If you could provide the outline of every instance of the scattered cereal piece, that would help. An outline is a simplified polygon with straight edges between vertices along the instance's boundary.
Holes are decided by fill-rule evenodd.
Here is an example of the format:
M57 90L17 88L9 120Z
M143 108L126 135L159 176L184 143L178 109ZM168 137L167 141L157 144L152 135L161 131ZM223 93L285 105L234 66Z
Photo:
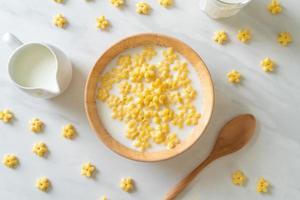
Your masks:
M37 133L42 132L44 128L44 124L40 119L36 118L32 119L29 123L30 123L30 130L35 133Z
M57 14L59 15L54 16L53 21L54 25L58 27L59 28L64 28L68 23L67 19L61 14Z
M268 189L270 185L268 181L266 181L263 177L261 178L260 178L257 184L256 190L258 191L256 192L263 193L267 193L268 191Z
M8 154L4 156L2 162L6 167L11 168L15 168L19 165L19 161L16 155L12 154Z
M64 4L64 0L54 0L54 2L62 4L63 2Z
M262 69L266 72L271 72L275 69L274 68L275 63L269 58L267 57L261 61L261 65Z
M270 13L275 15L281 13L282 11L282 7L278 0L270 0L272 1L268 4L267 8Z
M106 16L101 16L96 19L97 23L97 28L101 29L102 30L106 30L110 25L109 21L104 17Z
M228 81L232 83L240 83L241 78L241 74L237 71L235 70L230 71L228 74L227 72Z
M173 4L173 0L159 0L160 5L166 8L168 8L172 6Z
M134 188L134 182L132 178L128 177L124 178L122 178L120 182L120 186L123 191L127 192L131 192Z
M33 152L34 153L40 157L44 157L48 152L48 148L45 143L41 142L37 142L39 143L35 143L32 150Z
M240 185L238 186L244 185L245 182L247 178L246 177L243 172L238 170L239 171L234 172L232 175L232 183L235 185Z
M109 199L105 196L107 195L103 195L101 198L101 200L107 200Z
M62 130L62 136L66 138L67 139L73 139L76 135L76 131L73 125L72 124L68 124L64 126Z
M246 29L241 29L240 31L239 29L237 36L238 40L244 43L247 43L251 38L252 37L251 34L250 30Z
M93 176L96 171L96 167L89 162L88 163L84 163L82 166L81 173L81 175L85 176L89 178Z
M144 2L138 2L136 5L136 12L139 14L148 15L150 12L151 11L151 7L148 3Z
M13 113L7 109L6 109L2 111L0 111L0 120L1 120L6 123L9 123L14 117Z
M111 4L116 7L119 8L123 6L125 2L123 1L125 0L110 0Z
M36 182L36 187L41 191L46 192L50 189L51 185L51 184L50 180L46 177L41 177L43 178L39 178Z
M290 42L291 44L292 40L292 35L288 32L282 32L278 34L278 38L277 41L283 46L288 46Z
M217 32L216 32L213 38L213 40L219 44L224 44L228 39L227 33L224 31L219 31Z

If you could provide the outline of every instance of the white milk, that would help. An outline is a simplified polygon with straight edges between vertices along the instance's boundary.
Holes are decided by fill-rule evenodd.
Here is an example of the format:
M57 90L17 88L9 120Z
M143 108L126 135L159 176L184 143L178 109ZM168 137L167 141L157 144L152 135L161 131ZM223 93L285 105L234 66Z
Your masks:
M127 139L125 135L126 128L126 124L117 120L112 119L111 116L112 111L107 104L97 100L97 110L102 122L109 134L110 134L118 141L122 144L133 149L137 149L133 145L131 140ZM180 56L180 60L188 63L190 72L189 73L189 77L192 81L192 85L197 92L197 96L193 103L196 108L198 112L202 113L203 108L202 107L202 94L201 83L196 70L183 56L179 55ZM194 127L195 126L185 126L182 130L170 124L170 131L176 133L178 137L179 137L181 141L185 140L191 133ZM155 50L157 51L157 55L149 62L155 64L156 64L163 59L162 52L166 48L155 46ZM161 144L156 144L151 142L152 147L147 150L149 152L155 152L163 150L167 150L165 146ZM120 56L118 56L110 62L105 68L104 72L110 71L112 69L116 66L117 58ZM121 55L134 54L142 51L142 48L132 48L122 53ZM113 89L112 89L111 93L119 96L118 88L114 85Z
M50 90L56 90L57 88L56 79L57 65L55 56L52 53L47 47L37 44L31 44L26 46L18 52L14 57L11 63L11 67L10 72L12 77L16 83L23 87L36 88L46 88Z
M201 8L205 13L211 17L216 19L219 18L229 17L234 15L239 12L242 8L248 4L251 0L201 0L200 3Z

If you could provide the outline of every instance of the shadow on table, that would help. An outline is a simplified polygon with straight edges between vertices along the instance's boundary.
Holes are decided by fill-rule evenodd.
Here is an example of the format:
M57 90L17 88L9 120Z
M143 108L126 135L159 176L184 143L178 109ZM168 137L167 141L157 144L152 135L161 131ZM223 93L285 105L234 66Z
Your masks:
M73 65L73 75L72 80L69 86L64 93L54 98L49 101L50 103L55 104L55 107L57 107L69 115L74 116L79 116L83 114L84 114L85 110L84 109L84 90L86 81L86 77L80 69L80 67L74 64Z

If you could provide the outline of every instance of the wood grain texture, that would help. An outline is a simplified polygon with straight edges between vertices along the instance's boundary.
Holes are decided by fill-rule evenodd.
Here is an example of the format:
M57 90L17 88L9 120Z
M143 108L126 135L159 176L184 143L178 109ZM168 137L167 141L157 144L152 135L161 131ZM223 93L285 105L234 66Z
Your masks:
M210 74L206 66L198 54L186 44L177 39L166 36L165 35L145 33L128 37L120 41L111 47L100 57L91 71L88 77L85 90L85 107L88 120L98 136L106 146L118 154L130 159L140 161L158 161L168 159L178 155L186 150L194 144L200 137L203 133L209 122L213 111L214 103L214 96L213 85ZM98 85L99 76L103 70L110 62L114 58L123 52L128 49L146 45L154 45L166 47L171 47L187 59L197 71L201 84L203 109L202 116L197 125L189 136L172 150L167 150L156 152L140 152L125 146L120 143L111 136L105 128L100 118L97 110L96 101L97 83Z
M192 181L206 166L215 160L223 156L230 154L239 150L247 144L252 137L254 133L256 126L256 120L254 116L250 114L245 114L234 118L227 123L225 125L221 130L214 146L214 147L209 156L190 173L184 178L176 184L172 190L165 196L164 200L175 200L176 198Z

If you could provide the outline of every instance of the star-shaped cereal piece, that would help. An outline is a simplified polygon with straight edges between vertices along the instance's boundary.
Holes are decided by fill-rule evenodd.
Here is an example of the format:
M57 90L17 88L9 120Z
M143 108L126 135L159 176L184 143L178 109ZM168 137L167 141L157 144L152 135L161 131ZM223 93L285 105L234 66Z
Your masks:
M148 3L144 2L138 2L136 5L136 11L138 14L147 15L150 13L151 9L151 7Z
M256 188L257 192L262 193L267 193L270 185L269 182L262 177L261 177L257 183L257 187Z
M68 20L61 14L57 14L59 15L54 16L53 21L54 25L58 27L59 28L63 28L68 24Z
M120 8L123 6L124 6L125 2L124 0L110 0L111 4L115 7Z
M219 31L215 32L213 39L216 43L220 44L224 44L228 39L228 36L226 32L224 31Z
M45 143L41 142L36 142L38 143L35 143L32 149L32 152L36 154L36 155L40 157L44 157L49 151L47 145Z
M243 172L239 170L235 172L232 174L232 182L234 185L238 185L240 186L245 184L245 182L247 179Z
M13 113L9 110L8 109L4 109L6 110L0 111L0 120L1 120L6 123L12 122L11 121L14 117Z
M81 173L81 175L85 176L89 178L93 176L96 171L96 167L89 162L88 163L84 163L82 166Z
M174 0L159 0L160 5L166 8L168 8L172 6L174 2L172 1Z
M64 0L54 0L54 2L62 4L63 2L64 4Z
M97 23L97 28L102 29L100 30L105 30L110 26L110 22L104 17L106 16L101 16L96 19Z
M282 11L282 7L278 0L270 0L272 1L268 4L267 8L270 13L275 15L281 13Z
M238 31L237 37L239 41L243 43L247 43L251 38L252 37L251 32L249 29L242 29Z
M19 164L19 160L16 155L12 154L8 154L4 156L2 162L6 167L11 168L16 168Z
M67 139L73 139L76 135L76 131L75 127L71 124L69 124L65 125L62 129L62 136L66 138Z
M125 177L127 178L122 178L120 182L120 186L122 190L126 192L130 192L133 191L134 187L134 182L132 178L130 177Z
M273 61L268 57L264 58L261 62L261 66L263 70L263 71L267 72L271 72L274 71L274 65L275 65L274 61Z
M46 192L50 189L51 185L51 184L50 180L46 177L43 177L39 178L36 182L36 187L41 191Z
M241 75L237 70L233 70L227 73L227 75L228 81L232 83L240 83L241 77Z
M282 32L278 34L278 36L277 41L283 46L288 46L292 41L292 35L288 32Z
M40 119L36 118L33 119L29 122L30 126L30 130L35 133L37 133L42 132L44 128L44 124Z

